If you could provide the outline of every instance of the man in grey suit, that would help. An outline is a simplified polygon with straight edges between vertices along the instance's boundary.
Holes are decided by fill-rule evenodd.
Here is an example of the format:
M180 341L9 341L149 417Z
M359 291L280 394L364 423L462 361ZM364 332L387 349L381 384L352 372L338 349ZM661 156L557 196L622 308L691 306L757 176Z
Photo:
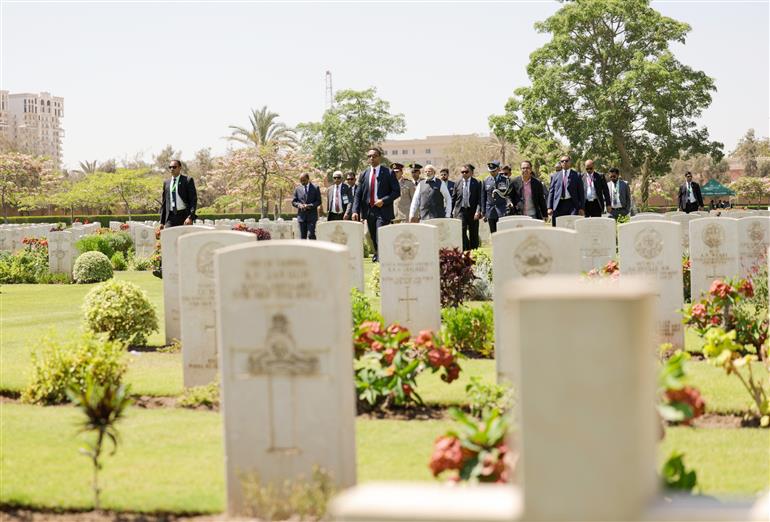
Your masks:
M343 182L343 173L338 170L332 174L333 184L327 190L327 221L341 220L348 212L352 203L352 191L351 187Z
M631 207L630 200L630 190L627 183L623 180L619 179L619 169L613 167L609 171L609 180L608 184L609 200L608 205L611 217L617 220L621 216L628 216Z

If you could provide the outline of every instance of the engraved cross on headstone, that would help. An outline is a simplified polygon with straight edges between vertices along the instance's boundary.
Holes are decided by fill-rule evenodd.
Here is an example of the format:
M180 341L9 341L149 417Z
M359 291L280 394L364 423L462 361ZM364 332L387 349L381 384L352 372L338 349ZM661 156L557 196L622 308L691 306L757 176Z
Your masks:
M405 294L407 295L404 297L399 297L398 299L399 303L406 303L406 322L411 322L411 302L417 302L417 297L410 297L409 294L410 286L407 284Z

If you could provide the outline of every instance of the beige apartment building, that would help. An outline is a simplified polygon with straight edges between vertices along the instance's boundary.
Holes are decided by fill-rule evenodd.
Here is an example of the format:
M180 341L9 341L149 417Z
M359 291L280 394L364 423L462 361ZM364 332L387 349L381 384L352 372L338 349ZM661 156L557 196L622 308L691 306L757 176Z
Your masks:
M447 166L448 158L447 149L455 144L460 140L478 140L485 143L489 141L488 137L472 134L468 135L446 135L428 136L423 139L396 139L384 141L381 146L384 155L391 162L397 162L405 165L414 162L424 165L431 164L439 168Z
M6 91L0 91L0 136L3 142L20 151L34 155L46 156L52 159L57 167L61 167L62 157L62 140L64 136L64 131L61 125L61 119L63 115L63 97L52 96L49 92L33 93L10 93Z

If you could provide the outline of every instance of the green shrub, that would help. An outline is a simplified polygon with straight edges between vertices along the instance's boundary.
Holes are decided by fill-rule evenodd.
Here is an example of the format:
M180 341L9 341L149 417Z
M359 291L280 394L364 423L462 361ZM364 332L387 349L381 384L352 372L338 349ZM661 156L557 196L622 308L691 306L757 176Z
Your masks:
M0 284L24 284L37 283L41 277L48 273L48 256L47 251L26 248L14 253L0 253Z
M113 277L113 270L109 259L105 254L95 251L90 251L82 254L76 259L73 269L73 278L76 283L91 283L105 281Z
M125 349L123 343L110 341L105 338L91 333L85 333L80 337L64 343L49 338L42 340L42 348L32 353L33 376L30 382L21 395L24 402L43 404L55 404L67 402L67 389L74 387L84 391L89 375L96 381L103 384L120 382L127 368L124 356Z
M463 306L455 308L442 308L442 324L444 331L444 339L449 346L466 356L477 358L494 358L494 316L492 306L488 303L482 303L479 307L473 307Z
M364 293L360 292L357 288L351 288L352 325L354 330L365 321L383 322L381 314L372 307L371 303Z
M63 273L56 273L52 274L48 272L44 272L38 277L36 282L39 284L70 284L70 279L68 275Z
M219 383L215 381L206 385L186 388L179 400L178 405L182 407L189 408L205 407L209 409L213 409L218 407L220 402Z
M475 263L473 270L476 277L473 282L473 290L470 297L471 300L480 301L488 301L493 299L494 286L493 283L492 262L491 257L487 252L478 249L471 252L471 256Z
M123 251L116 251L111 258L111 262L112 266L115 271L125 271L127 268L127 263Z
M143 345L150 333L158 331L159 327L156 313L145 292L136 285L126 281L112 280L95 287L85 297L83 307L87 329L94 332L106 333L109 339L122 341L130 345Z
M152 269L152 259L149 257L137 257L132 249L129 253L127 257L127 269L134 271L148 271Z
M374 263L373 265L367 281L367 287L372 295L376 296L380 296L380 263Z
M92 234L90 235L86 235L80 238L76 243L76 247L80 253L93 252L93 251L100 252L105 255L109 260L115 252L114 247L108 239L106 234Z
M479 418L483 417L483 412L487 410L494 409L504 412L510 410L513 405L513 390L510 385L490 383L486 383L478 376L472 376L469 383L465 388L471 414Z
M133 242L129 234L121 231L122 232L107 232L99 236L105 238L108 244L113 250L113 252L122 252L125 256L133 247Z

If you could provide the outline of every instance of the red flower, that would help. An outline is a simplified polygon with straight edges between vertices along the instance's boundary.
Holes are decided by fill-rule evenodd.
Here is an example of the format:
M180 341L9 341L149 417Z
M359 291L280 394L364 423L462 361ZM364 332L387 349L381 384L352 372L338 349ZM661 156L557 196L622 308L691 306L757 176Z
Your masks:
M682 424L689 425L692 420L703 415L705 408L705 402L697 389L689 386L686 386L678 390L667 390L665 395L669 403L680 403L687 404L691 409L693 413L692 417L684 420Z
M435 476L446 470L461 470L464 458L461 443L456 437L450 436L440 436L435 440L433 453L431 457L429 466Z
M441 377L445 382L450 383L457 379L461 370L460 366L456 362L452 362L446 369L446 375Z
M384 351L384 357L387 363L388 364L392 364L393 360L398 352L393 348L389 348Z
M432 343L433 339L433 332L430 330L422 330L418 335L415 340L415 344L423 344Z
M697 304L693 305L691 312L693 317L700 319L705 319L706 313L706 308L704 304Z
M617 261L612 260L607 263L603 269L604 273L608 274L612 274L618 271L619 271L619 265Z
M408 332L408 329L396 323L394 323L389 326L388 327L386 331L390 334L395 335L402 332Z
M383 350L384 346L380 341L374 341L371 345L371 349L375 351L379 351Z
M744 294L745 297L750 298L754 296L754 291L752 283L750 280L743 280L740 287L739 291Z
M733 292L733 288L728 284L720 280L715 280L712 284L709 291L713 295L717 296L721 298L725 298Z
M721 321L720 322L720 318L717 316L712 316L710 320L711 324L714 325L719 325Z
M413 391L411 386L408 384L404 383L403 385L402 383L402 389L404 393L408 396L410 396L412 392Z

